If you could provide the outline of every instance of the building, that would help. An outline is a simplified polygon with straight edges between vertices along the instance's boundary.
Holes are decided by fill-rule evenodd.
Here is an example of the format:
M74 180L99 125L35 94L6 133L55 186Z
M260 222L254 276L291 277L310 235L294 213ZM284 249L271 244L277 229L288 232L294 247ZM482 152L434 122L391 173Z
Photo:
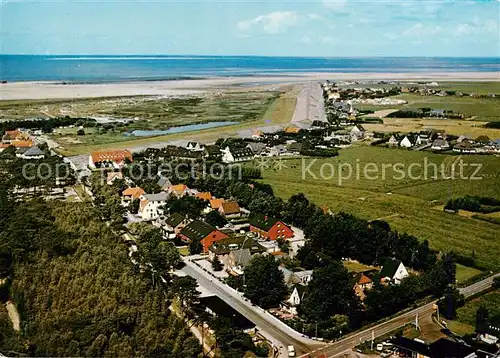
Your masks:
M394 259L387 259L384 263L380 271L380 279L385 282L388 282L396 284L400 284L402 280L408 276L409 274L406 268L402 262L398 260Z
M439 139L434 140L430 149L438 151L447 150L450 148L449 144L447 140L442 138L437 138Z
M179 237L183 240L188 242L197 241L201 242L203 249L203 253L208 253L210 246L214 243L221 240L229 237L229 236L211 226L211 225L199 220L194 220L183 228L179 233Z
M117 169L123 167L127 160L128 161L132 162L133 158L131 152L128 150L115 150L117 151L96 152L92 152L89 158L89 167L93 169L99 168L110 167Z
M144 190L142 188L138 187L132 187L134 188L129 188L125 189L122 193L122 199L124 203L128 203L133 200L135 199L139 199L142 195L146 194Z
M288 152L291 154L297 155L301 153L303 145L304 144L297 142L293 142L295 143L290 143L287 147Z
M296 307L298 306L303 302L306 291L306 287L302 285L298 284L297 284L293 286L292 292L289 298L285 301L292 307ZM296 308L295 312L291 312L296 314Z
M200 192L196 194L195 193L195 197L201 200L206 201L210 201L212 198L212 194L209 192Z
M402 336L392 339L392 342L395 347L399 349L399 357L424 358L474 358L485 355L476 355L476 349L465 344L449 340L445 338L442 338L430 344L418 339L410 339Z
M212 260L216 257L218 257L222 263L228 265L228 261L229 255L232 251L244 249L249 249L251 254L251 255L258 254L262 254L266 252L266 248L257 242L252 238L246 235L235 235L218 241L212 244L209 248L209 259Z
M116 180L123 180L123 173L121 172L108 172L107 175L107 181L106 179L107 185L113 185Z
M219 209L225 201L223 198L214 198L209 200L209 211L212 210L219 210Z
M16 152L16 157L18 157L27 160L37 160L44 159L45 157L45 153L40 149L36 146L32 146L34 147L20 147ZM23 151L20 154L19 151Z
M164 216L159 216L155 221L154 225L160 228L162 234L165 239L175 239L176 236L180 234L181 230L189 223L188 219L182 215L178 213L174 213Z
M166 192L161 192L157 194L152 194L142 195L139 210L139 215L145 220L151 220L155 219L163 213L161 207L165 205L167 200L169 196Z
M167 178L160 175L159 180L158 178L157 184L161 189L163 191L167 191L169 187L173 186L172 185L171 181Z
M365 131L364 127L360 124L357 124L352 128L350 132L351 140L355 141L364 139L365 135Z
M221 204L218 210L221 215L227 219L232 219L241 217L241 211L239 206L237 202L235 201L226 201Z
M401 140L400 145L400 146L405 148L409 148L413 147L413 144L408 136L406 136Z
M255 157L251 149L247 147L243 148L234 148L226 147L226 148L222 150L222 161L225 163L233 163L247 161L251 160Z
M250 142L252 143L248 143L247 148L251 149L253 153L255 156L259 156L266 147L266 144L259 142Z
M197 142L188 142L186 149L190 150L191 151L202 151L204 150L203 145Z
M364 300L366 296L365 291L368 290L372 289L373 285L373 283L372 279L363 273L359 273L356 278L356 282L354 286L354 291L356 294L360 299L362 301Z
M281 221L263 214L257 213L250 218L250 231L255 233L261 237L267 239L272 240L293 238L294 234L291 228Z
M184 184L178 184L176 185L172 185L167 189L167 193L175 196L178 198L182 197L190 192L190 190L188 186Z
M313 270L304 270L302 271L298 271L294 273L297 278L298 278L300 282L299 283L303 285L308 285L311 280L312 280L313 274Z
M219 160L222 158L222 153L220 147L217 145L209 145L205 146L203 151L203 155L206 159Z

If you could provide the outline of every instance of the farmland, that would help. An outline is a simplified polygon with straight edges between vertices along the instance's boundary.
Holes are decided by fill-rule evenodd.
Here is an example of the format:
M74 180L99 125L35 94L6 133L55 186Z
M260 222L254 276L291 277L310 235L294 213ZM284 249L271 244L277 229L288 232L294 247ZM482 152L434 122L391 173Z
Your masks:
M463 157L363 146L341 150L338 157L326 159L318 159L309 167L314 159L291 159L284 162L287 167L279 170L274 167L262 170L263 182L271 184L277 195L285 199L296 193L302 192L318 205L327 205L331 210L348 212L367 220L382 219L390 223L393 228L413 235L421 239L428 239L432 247L438 250L452 250L470 257L474 249L477 262L483 266L491 269L500 268L497 255L500 251L499 226L495 224L435 210L436 205L443 204L450 198L468 194L490 196L500 198L499 158L491 156L467 156ZM455 160L457 164L461 159L468 164L476 163L481 165L480 174L481 180L464 179L473 175L472 168L464 169L464 178L434 180L430 177L433 172L428 169L427 180L425 168L412 167L412 178L406 177L399 180L396 172L388 167L401 162L406 169L413 163L435 164L446 173L450 173ZM368 166L379 168L386 166L384 177L381 168L377 179L372 180L373 172L365 176L362 169ZM353 174L348 178L349 171L347 164L353 168ZM357 165L361 170L360 176L356 175ZM331 168L336 169L332 176Z

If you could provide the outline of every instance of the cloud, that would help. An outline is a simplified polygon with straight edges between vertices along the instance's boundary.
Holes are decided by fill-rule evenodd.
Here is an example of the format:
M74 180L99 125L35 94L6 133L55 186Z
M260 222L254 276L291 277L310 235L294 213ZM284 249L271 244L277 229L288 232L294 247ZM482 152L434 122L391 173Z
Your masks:
M271 34L277 34L285 32L291 27L295 26L298 22L299 17L297 12L291 11L278 11L267 14L258 16L254 19L246 20L238 22L237 26L239 30L243 31L247 31L257 27L266 33Z
M347 0L323 0L323 5L328 8L331 9L336 10L340 10L344 8L347 4Z
M422 23L416 23L411 27L403 32L403 36L418 38L435 35L439 33L442 29L440 26L436 25L437 26L429 25L425 25Z

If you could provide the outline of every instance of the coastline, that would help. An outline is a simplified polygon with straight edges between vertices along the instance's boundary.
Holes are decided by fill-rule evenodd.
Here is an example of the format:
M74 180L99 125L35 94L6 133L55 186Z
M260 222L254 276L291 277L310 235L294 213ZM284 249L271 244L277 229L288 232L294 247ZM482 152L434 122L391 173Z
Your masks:
M9 82L0 84L0 101L13 100L39 100L135 96L173 96L196 95L207 91L238 86L242 85L247 86L277 85L277 86L315 81L361 80L370 81L380 80L415 81L431 80L436 81L463 81L500 82L500 72L423 72L389 73L367 72L354 73L346 72L341 73L325 72L303 72L301 73L278 73L272 76L237 76L194 79L146 81L142 80L125 82L98 83L66 83L59 81L20 82Z

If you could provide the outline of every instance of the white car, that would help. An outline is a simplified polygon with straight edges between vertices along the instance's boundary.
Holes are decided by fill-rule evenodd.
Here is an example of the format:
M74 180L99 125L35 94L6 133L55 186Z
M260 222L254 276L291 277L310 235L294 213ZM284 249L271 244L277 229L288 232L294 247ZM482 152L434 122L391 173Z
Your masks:
M293 345L289 345L288 348L288 356L291 357L295 357L295 349Z

